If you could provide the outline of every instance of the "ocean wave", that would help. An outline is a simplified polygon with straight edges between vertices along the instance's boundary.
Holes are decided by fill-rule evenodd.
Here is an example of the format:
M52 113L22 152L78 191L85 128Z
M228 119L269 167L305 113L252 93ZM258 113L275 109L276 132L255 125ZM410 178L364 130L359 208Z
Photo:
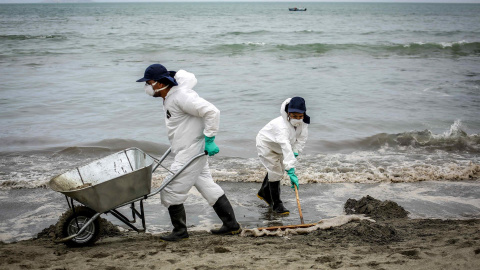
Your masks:
M478 180L480 177L480 163L466 160L452 160L444 161L436 160L433 162L422 159L415 160L413 156L405 158L396 154L383 155L379 160L377 155L366 152L358 152L351 155L340 155L333 158L327 157L331 163L327 163L320 166L300 166L298 176L305 183L377 183L388 182L395 183L410 182L433 181L455 181ZM385 162L383 159L388 157L392 159L390 162ZM284 180L288 184L288 179ZM363 160L359 160L360 156Z
M296 172L301 184L324 183L362 183L366 184L379 183L399 183L429 181L480 181L480 161L478 157L455 155L444 153L419 154L418 152L402 153L381 149L377 151L357 151L350 153L344 153L305 155L299 156L299 163L296 167ZM66 160L62 157L49 157L42 160L31 156L26 157L17 157L13 163L21 164L24 169L18 168L8 173L0 173L0 190L46 188L48 187L48 181L55 176L77 166L93 162L95 158L76 160ZM266 170L257 158L216 157L209 160L211 174L216 182L262 182L266 174ZM165 168L160 167L154 174L152 178L152 187L158 187L169 173ZM281 181L284 185L289 185L289 178L285 175ZM168 168L172 161L170 157L163 165ZM27 168L29 164L36 165Z
M390 36L409 35L411 34L424 37L425 36L433 36L451 38L456 35L478 36L480 32L474 31L453 30L449 31L424 30L414 30L406 29L402 30L396 29L390 30L377 30L358 33L361 35L366 36L370 35L385 36Z
M26 180L19 181L13 180L8 180L4 181L0 181L0 190L22 189L27 189L44 188L48 188L48 180L24 181Z
M164 153L169 147L168 145L155 143L147 141L142 141L127 139L106 139L97 142L85 143L80 146L70 147L65 148L55 153L57 155L77 155L81 153L103 154L107 153L116 152L127 148L136 147L145 151L155 154Z
M296 44L272 44L261 42L251 42L216 45L214 51L218 53L232 53L249 50L254 51L259 48L251 45L261 45L262 49L276 53L281 52L282 54L287 53L295 54L297 56L311 56L317 54L322 54L334 52L363 53L378 55L381 56L400 55L430 57L437 56L447 56L445 55L457 56L480 55L480 42L470 42L462 40L463 41L451 42L427 43L419 42L415 42L404 44L341 44L316 43Z
M367 152L358 152L351 154L326 155L319 157L306 156L300 160L300 164L295 170L301 184L328 183L361 183L365 184L382 183L408 183L426 181L478 181L480 177L480 163L471 161L447 161L437 164L411 159L407 161L392 154L381 158L375 154ZM220 158L210 163L211 173L216 182L254 182L261 183L265 177L266 171L257 159L245 159L227 160ZM23 179L17 179L0 181L0 190L46 188L51 177L42 176L42 179L29 180ZM160 168L152 177L152 187L160 187L163 181L169 174L165 169ZM285 175L281 181L283 185L290 185L289 177ZM225 163L237 163L232 168L225 168ZM387 156L394 159L394 162L384 162ZM317 161L313 164L309 159Z
M301 30L299 31L293 31L296 33L313 34L321 34L325 33L323 31L307 30Z
M402 152L414 149L431 152L432 151L463 152L475 154L480 152L480 134L468 134L464 131L460 120L456 120L451 126L450 129L440 134L436 134L429 130L404 132L395 134L381 133L368 137L355 140L337 141L319 141L315 143L315 147L320 150L328 152L346 150L376 150L388 148Z
M448 55L457 56L480 55L480 42L470 42L463 40L460 41L452 42L440 42L436 43L426 42L414 42L406 44L395 44L379 46L378 47L379 50L388 52L392 52L396 53L400 55L409 55L432 56L439 56Z
M465 158L451 157L439 154L422 155L416 154L401 154L383 150L377 151L358 151L347 154L325 154L300 156L296 172L301 184L312 183L376 183L389 182L393 183L406 182L435 181L463 181L480 179L480 163L478 159L472 160ZM221 163L214 163L210 166L212 175L216 181L237 182L262 182L267 172L256 158L250 159L234 159L228 160L222 159ZM289 185L289 177L285 175L282 180L283 184Z
M264 30L255 30L253 31L233 31L225 33L219 34L218 37L240 36L258 36L277 35L281 35L290 34L287 32L274 31ZM300 34L305 34L309 35L312 34L321 34L325 32L320 31L310 30L306 29L308 30L303 30L293 31L293 33Z
M402 152L414 149L430 152L435 151L460 152L474 154L480 153L480 134L467 134L461 120L456 120L449 129L439 133L435 133L428 129L421 131L408 131L400 133L391 134L387 133L380 133L365 137L351 140L331 141L310 139L309 144L314 151L325 152L331 152L347 150L353 151L389 149ZM151 142L128 139L107 139L95 142L85 143L74 146L57 146L63 142L51 138L35 137L4 137L0 139L0 147L4 149L0 153L0 157L14 153L20 153L24 152L27 154L44 153L50 153L54 156L96 156L118 151L132 147L136 147L155 155L162 154L168 149L169 145ZM45 145L58 145L56 146L45 147Z
M300 155L296 171L301 184L312 183L336 183L340 182L353 183L409 182L446 180L451 181L480 180L480 136L466 133L459 119L446 131L437 135L430 131L412 131L395 134L382 133L358 140L334 142L314 142L305 155ZM22 152L0 153L0 190L31 188L45 188L51 178L75 167L87 164L115 152L131 147L137 147L155 156L161 156L170 146L144 141L111 139L70 147L58 147L47 149ZM211 172L215 180L221 182L262 182L266 172L257 158L247 158L219 156L209 159ZM153 185L158 187L169 172L162 167L153 176ZM168 168L173 159L169 156L163 165ZM285 175L283 183L288 184L289 180Z
M266 30L256 30L254 31L235 31L229 32L222 34L218 35L221 36L247 36L258 35L262 35L272 33L274 33Z
M145 141L141 141L129 139L107 139L95 142L84 143L74 146L58 146L64 142L50 138L36 137L4 137L0 139L0 148L1 146L0 156L3 156L18 153L33 154L44 153L48 153L54 156L73 156L86 155L97 156L101 154L111 153L132 147L136 147L155 154L162 153L166 151L169 147L168 145ZM45 145L50 145L49 147L45 147Z
M445 43L447 42L434 43L414 42L406 44L397 44L391 47L395 49L399 47L397 46L400 46L404 48L418 48L423 47L428 48L426 47L435 48L441 48L452 47L454 43L460 45L466 43L465 41L458 41L460 42Z
M62 40L67 39L67 37L63 35L58 35L52 34L54 35L0 35L0 41L5 40L17 40L15 41L22 40L43 39L47 39Z
M47 187L50 179L75 167L87 164L93 161L124 149L132 147L137 147L150 154L158 156L164 153L169 147L168 145L142 141L119 139L109 139L96 142L81 144L83 145L66 147L58 146L46 148L21 151L0 151L0 190L19 189L43 188ZM9 139L8 142L16 142L22 145L30 143L30 139L24 138L20 138L16 140ZM35 140L35 143L45 141L49 142L51 140L45 139Z

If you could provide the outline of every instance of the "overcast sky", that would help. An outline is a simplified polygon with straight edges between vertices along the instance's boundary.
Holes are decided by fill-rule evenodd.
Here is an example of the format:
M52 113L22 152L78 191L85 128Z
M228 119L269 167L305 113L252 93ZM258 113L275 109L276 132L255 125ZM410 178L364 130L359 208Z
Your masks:
M313 2L406 2L429 3L480 3L480 0L303 0L299 1L285 0L226 0L228 1L222 0L91 0L94 2L290 2L294 3ZM44 0L0 0L0 3L35 3L44 2Z

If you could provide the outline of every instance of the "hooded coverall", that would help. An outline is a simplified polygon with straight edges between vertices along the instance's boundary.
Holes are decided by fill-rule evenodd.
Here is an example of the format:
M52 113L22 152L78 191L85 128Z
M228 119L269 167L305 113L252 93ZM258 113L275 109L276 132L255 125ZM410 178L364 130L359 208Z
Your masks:
M300 126L295 129L290 123L284 107L290 102L291 98L288 98L282 103L280 111L281 115L271 121L261 129L256 138L256 145L259 158L262 164L266 167L268 174L268 181L273 182L280 181L283 177L285 171L295 167L296 163L296 159L293 152L300 153L303 149L308 136L308 124L303 122Z
M180 70L174 75L179 86L172 87L165 98L164 103L165 120L172 153L176 155L174 161L171 167L171 171L176 171L186 163L189 159L198 154L204 152L205 142L204 136L210 137L215 136L219 128L219 122L220 112L215 106L199 96L192 88L196 85L197 81L194 75L184 70ZM212 206L224 193L223 189L214 182L209 169L207 156L203 156L194 161L173 181L162 190L161 195L161 201L164 206L178 205L184 203L188 196L189 190L194 186L208 202Z

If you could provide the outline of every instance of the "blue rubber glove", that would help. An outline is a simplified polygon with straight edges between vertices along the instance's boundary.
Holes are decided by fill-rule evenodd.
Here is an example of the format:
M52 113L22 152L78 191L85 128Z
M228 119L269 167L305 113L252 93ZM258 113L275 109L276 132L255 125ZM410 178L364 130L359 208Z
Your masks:
M297 158L299 154L294 152L295 159L296 158Z
M295 174L295 169L293 168L290 169L285 171L288 173L288 174L290 178L291 184L292 184L291 188L294 188L294 185L296 185L298 190L299 185L299 181L297 176Z
M205 149L206 153L210 156L212 156L218 153L219 153L219 147L214 143L215 136L211 137L209 137L205 136Z

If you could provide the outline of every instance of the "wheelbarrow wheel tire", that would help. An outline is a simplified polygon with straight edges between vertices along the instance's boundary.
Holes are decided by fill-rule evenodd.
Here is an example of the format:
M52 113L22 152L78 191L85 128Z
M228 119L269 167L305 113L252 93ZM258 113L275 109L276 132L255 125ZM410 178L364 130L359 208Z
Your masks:
M85 223L93 217L96 213L95 211L87 207L83 206L75 206L75 213L71 208L61 216L59 221L56 226L56 236L62 239L68 237L77 233L79 229L77 226L77 221L79 227L82 228ZM72 247L77 247L93 245L100 237L100 222L98 217L78 236L68 241L64 242L67 246Z

